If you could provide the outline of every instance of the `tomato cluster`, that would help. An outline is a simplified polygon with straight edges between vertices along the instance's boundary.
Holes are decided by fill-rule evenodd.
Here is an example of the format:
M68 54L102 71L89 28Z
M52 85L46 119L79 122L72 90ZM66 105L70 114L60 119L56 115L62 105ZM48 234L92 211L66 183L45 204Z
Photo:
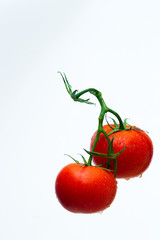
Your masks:
M66 88L68 92L73 100L89 104L92 104L89 99L85 100L79 97L88 92L96 96L101 106L101 110L99 118L98 130L92 136L90 144L90 151L86 151L89 155L89 160L87 161L82 155L83 163L79 162L71 157L75 162L64 167L59 173L55 182L55 189L57 198L63 207L69 211L75 213L90 213L101 212L110 206L116 196L117 188L117 179L122 178L127 179L139 176L147 169L151 162L153 151L153 145L151 140L147 133L134 126L127 125L126 120L122 121L119 115L111 109L107 107L99 91L92 88L77 93L77 90L72 91L71 87L67 80L66 76L61 74ZM115 120L113 120L114 124L109 124L107 120L107 125L102 125L105 115L108 112L112 113L118 119L119 123L118 125ZM91 164L93 160L94 165Z

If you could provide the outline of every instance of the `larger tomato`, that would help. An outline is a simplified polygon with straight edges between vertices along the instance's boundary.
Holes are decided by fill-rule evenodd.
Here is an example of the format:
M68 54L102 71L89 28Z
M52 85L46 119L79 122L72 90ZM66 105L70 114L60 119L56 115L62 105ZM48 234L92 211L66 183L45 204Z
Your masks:
M152 158L153 152L153 147L152 142L148 135L144 132L139 130L131 129L129 130L125 130L116 132L110 135L109 136L110 139L114 137L113 144L113 148L115 153L116 153L120 152L123 148L127 147L117 158L117 173L116 177L119 178L130 178L135 177L140 175L147 169L150 164ZM94 151L100 153L107 153L108 143L106 139L103 134L102 132L97 143ZM103 167L107 168L106 160L107 162L107 158L103 157L95 156L93 158L93 162L97 165L104 163ZM114 129L110 128L115 127L112 123L111 127L108 125L106 125L103 127L106 133L108 134ZM92 151L93 144L95 140L96 135L96 131L91 139L91 143L90 148ZM111 161L111 166L109 168L114 169L113 165L113 161Z
M89 166L81 165L76 163L72 163L64 167L59 173L56 179L55 188L57 197L64 208L72 212L77 213L93 213L101 211L105 209L110 206L115 197L117 189L117 183L112 173L104 170L100 168L93 166Z

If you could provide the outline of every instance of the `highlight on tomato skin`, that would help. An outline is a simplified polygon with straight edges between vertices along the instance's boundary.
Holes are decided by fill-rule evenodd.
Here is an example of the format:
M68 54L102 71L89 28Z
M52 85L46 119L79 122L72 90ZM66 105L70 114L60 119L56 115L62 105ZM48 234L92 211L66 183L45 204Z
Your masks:
M143 131L132 129L128 130L125 130L116 132L110 135L109 136L110 139L114 137L113 145L114 153L118 152L124 148L124 147L128 146L117 158L117 169L116 178L124 178L126 179L135 177L140 176L144 173L149 166L151 162L153 154L153 145L152 141L148 135ZM100 136L95 148L95 152L103 153L107 153L108 143L106 139L103 135L104 134L100 134ZM96 165L101 164L105 162L107 162L107 158L103 157L95 156L93 156L93 161ZM112 123L111 127L108 125L104 125L103 127L106 133L108 134L113 130L110 128L115 126ZM91 139L90 148L91 150L92 148L96 135L96 131ZM114 169L113 163L111 160L110 169ZM108 167L106 163L101 166L106 167Z
M64 208L69 211L75 213L93 213L100 212L104 210L110 206L114 199L116 195L117 189L117 182L114 176L114 174L109 171L106 171L98 167L92 166L86 166L82 164L72 163L62 169L57 176L55 184L55 189L56 195L59 201Z

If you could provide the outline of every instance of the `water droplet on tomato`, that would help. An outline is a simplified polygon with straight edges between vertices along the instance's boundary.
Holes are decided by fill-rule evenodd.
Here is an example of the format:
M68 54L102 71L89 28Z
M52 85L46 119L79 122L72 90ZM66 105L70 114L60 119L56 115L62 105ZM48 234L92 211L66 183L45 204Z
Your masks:
M127 181L131 179L129 178L125 178L126 181L127 179Z
M140 173L139 178L142 178L142 174L141 175Z
M99 211L99 214L102 214L103 212L104 211Z

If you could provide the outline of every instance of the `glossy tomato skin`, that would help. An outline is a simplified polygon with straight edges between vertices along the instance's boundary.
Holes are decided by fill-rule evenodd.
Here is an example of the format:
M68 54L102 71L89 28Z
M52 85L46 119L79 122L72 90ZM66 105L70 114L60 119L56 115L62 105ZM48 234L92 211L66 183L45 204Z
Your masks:
M64 167L59 173L56 179L55 185L55 189L57 197L59 201L65 209L74 213L93 213L102 211L110 206L115 197L117 189L117 182L113 174L110 172L94 166L86 166L75 163L73 163Z
M119 131L110 135L109 134L110 139L114 137L113 144L113 148L115 153L117 153L123 149L124 147L128 146L117 158L117 173L116 178L127 178L125 179L132 178L138 176L139 176L147 169L150 164L152 158L153 152L153 145L151 140L145 132L137 130L131 129L127 130ZM99 138L99 140L96 145L95 152L103 153L107 153L108 143L106 139L102 133ZM107 158L94 156L93 161L96 165L101 164L107 161ZM110 125L104 125L103 127L107 134L113 130L108 126ZM94 141L96 136L96 132L95 132L91 140L90 150L91 149L92 149ZM111 167L109 168L113 169L113 161L111 161ZM106 163L105 165L104 163L103 167L107 167ZM116 126L112 125L110 126L114 127Z

